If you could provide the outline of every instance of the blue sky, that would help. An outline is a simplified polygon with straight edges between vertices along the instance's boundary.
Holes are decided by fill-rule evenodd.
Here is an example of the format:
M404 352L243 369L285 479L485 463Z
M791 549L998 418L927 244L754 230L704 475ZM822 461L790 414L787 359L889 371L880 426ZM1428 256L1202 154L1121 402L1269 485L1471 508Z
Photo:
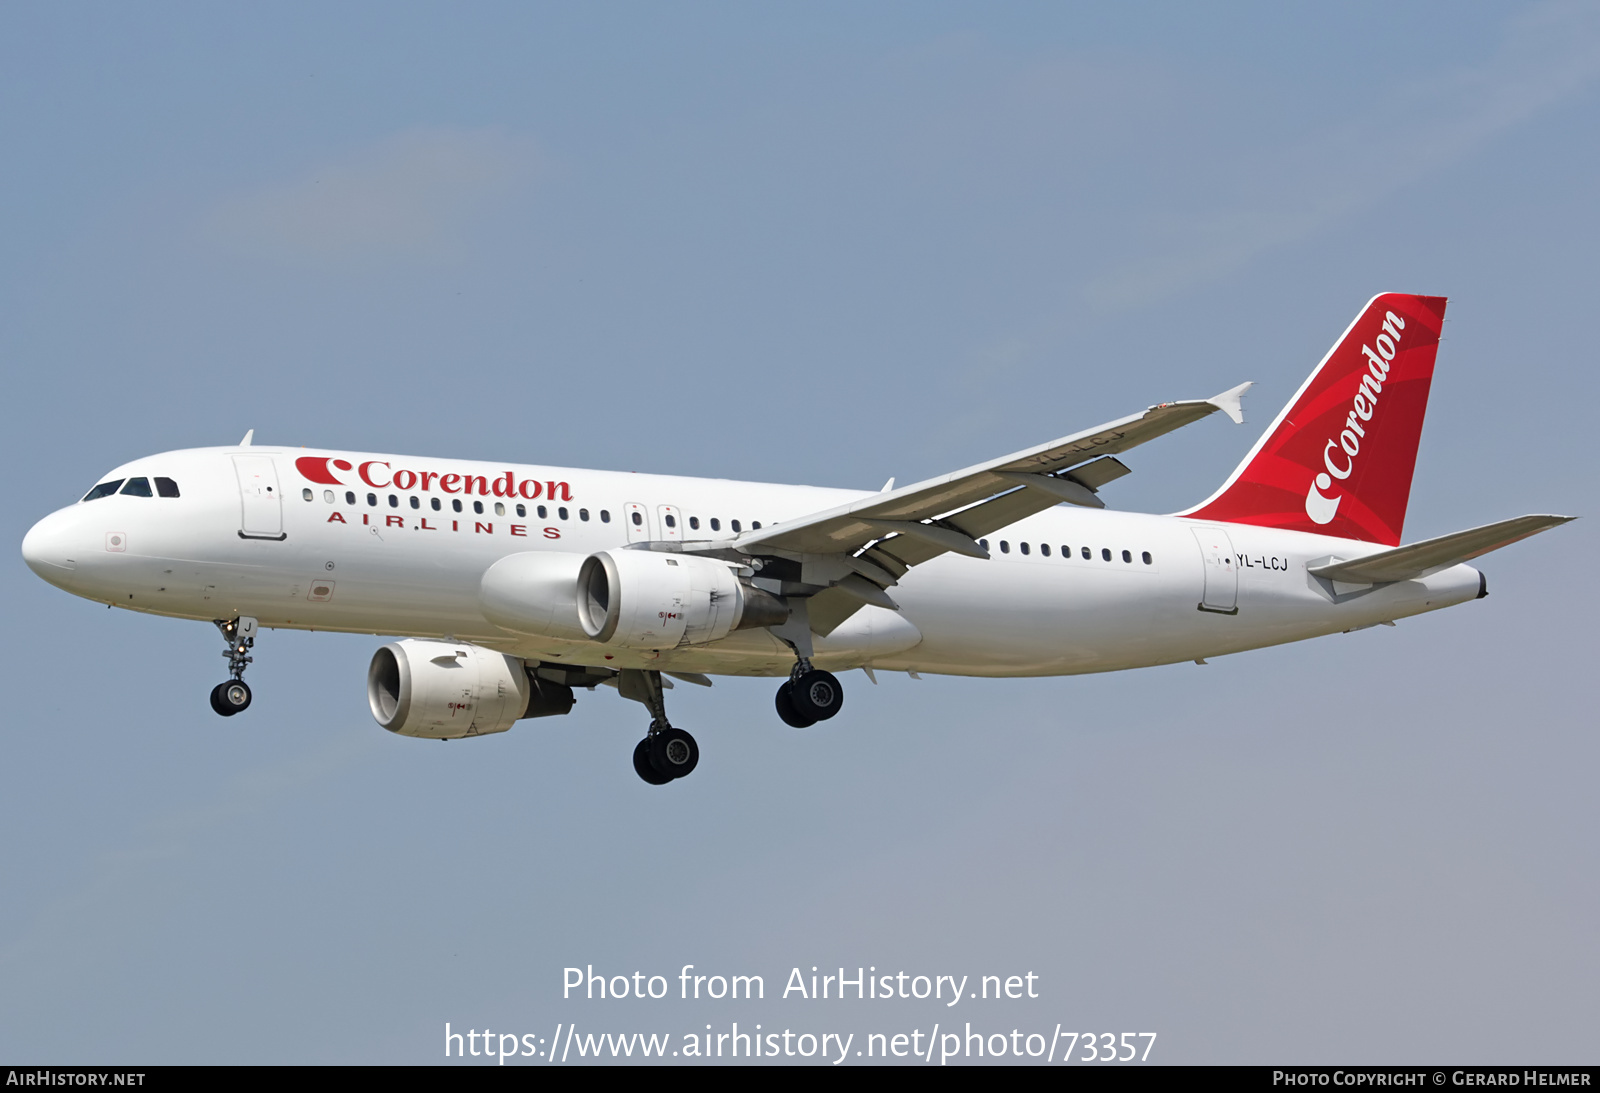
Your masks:
M1406 532L1411 540L1533 511L1591 516L1597 497L1592 425L1600 11L1594 4L1312 5L483 5L10 5L0 12L0 350L9 542L124 459L170 448L257 441L873 488L938 473L1162 402L1255 381L1244 429L1213 419L1140 450L1107 498L1119 508L1172 512L1214 489L1367 298L1390 289L1452 298ZM732 680L670 697L707 756L691 781L655 793L627 769L639 708L602 691L568 718L449 748L388 736L370 720L361 684L376 638L273 632L259 642L250 714L222 723L204 702L221 664L209 627L98 609L38 582L15 554L0 573L7 744L0 789L0 1058L44 1062L423 1062L439 1060L442 1028L693 1030L729 1020L892 1032L951 1019L937 1009L562 1002L561 969L574 964L675 974L680 965L766 975L770 991L795 965L1041 975L1041 1000L993 1005L994 1026L1159 1030L1162 1061L1526 1061L1594 1056L1600 891L1593 796L1594 532L1587 518L1486 560L1490 598L1398 626L1145 673L1058 680L850 679L846 715L802 735L777 723L766 683Z

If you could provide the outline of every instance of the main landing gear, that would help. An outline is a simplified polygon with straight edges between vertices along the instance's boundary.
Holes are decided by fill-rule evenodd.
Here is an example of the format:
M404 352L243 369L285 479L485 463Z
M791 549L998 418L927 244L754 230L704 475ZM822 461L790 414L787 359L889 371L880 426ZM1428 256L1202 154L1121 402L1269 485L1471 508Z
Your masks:
M230 680L217 685L210 693L210 704L215 712L223 716L231 716L248 708L252 700L251 690L242 678L245 668L254 659L247 654L253 646L257 629L257 620L252 617L241 617L230 620L213 620L229 646L223 654L229 661Z
M686 776L695 769L699 758L698 745L692 735L671 725L665 711L660 671L624 669L617 684L623 696L643 703L649 708L653 718L645 738L636 745L633 755L634 769L641 779L652 785L661 785Z
M813 668L808 658L802 656L798 658L789 680L779 687L774 703L779 716L790 727L806 728L834 716L842 709L843 699L842 686L834 675L826 671Z

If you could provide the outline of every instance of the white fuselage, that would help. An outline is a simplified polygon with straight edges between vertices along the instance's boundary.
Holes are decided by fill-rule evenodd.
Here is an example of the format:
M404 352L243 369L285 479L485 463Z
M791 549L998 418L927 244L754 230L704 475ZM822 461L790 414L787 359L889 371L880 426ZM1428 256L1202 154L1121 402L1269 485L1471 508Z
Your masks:
M263 627L454 638L533 660L716 674L786 675L793 653L766 629L741 630L711 644L652 651L520 635L493 625L480 607L480 580L495 561L522 552L558 551L581 555L650 540L733 540L738 531L793 520L867 495L863 491L301 449L221 448L180 451L136 460L108 474L106 480L162 476L177 484L179 497L113 495L68 506L38 522L23 544L28 564L46 580L80 596L137 611L204 620L254 616ZM1480 594L1480 574L1461 564L1417 580L1345 590L1308 574L1307 566L1373 554L1374 544L1255 527L1058 505L989 537L990 561L946 554L909 571L890 591L900 611L868 605L816 644L816 663L836 671L856 666L978 676L1036 676L1108 671L1197 659L1362 627L1463 602ZM308 481L296 461L323 465L340 484Z

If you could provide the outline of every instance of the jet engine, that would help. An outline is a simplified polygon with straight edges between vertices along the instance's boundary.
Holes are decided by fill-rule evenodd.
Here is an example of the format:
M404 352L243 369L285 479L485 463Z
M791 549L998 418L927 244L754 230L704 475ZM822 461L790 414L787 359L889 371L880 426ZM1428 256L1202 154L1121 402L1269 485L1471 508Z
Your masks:
M368 678L369 708L381 726L396 734L435 739L447 739L504 732L518 719L568 713L575 702L571 688L532 676L520 659L467 643L406 639L379 648L370 663Z
M785 602L743 580L729 563L694 555L638 550L620 550L595 553L584 560L577 579L577 616L587 637L600 643L631 648L665 649L717 641L733 630L782 624L790 613Z

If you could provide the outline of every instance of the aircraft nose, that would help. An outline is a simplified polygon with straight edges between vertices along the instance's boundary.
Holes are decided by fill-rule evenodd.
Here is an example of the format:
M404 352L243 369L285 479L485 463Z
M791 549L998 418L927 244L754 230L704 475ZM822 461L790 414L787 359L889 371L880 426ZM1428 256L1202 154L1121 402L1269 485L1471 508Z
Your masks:
M44 518L34 525L25 536L21 549L25 562L38 576L53 583L76 568L77 562L68 546L70 520L64 513L58 512Z

